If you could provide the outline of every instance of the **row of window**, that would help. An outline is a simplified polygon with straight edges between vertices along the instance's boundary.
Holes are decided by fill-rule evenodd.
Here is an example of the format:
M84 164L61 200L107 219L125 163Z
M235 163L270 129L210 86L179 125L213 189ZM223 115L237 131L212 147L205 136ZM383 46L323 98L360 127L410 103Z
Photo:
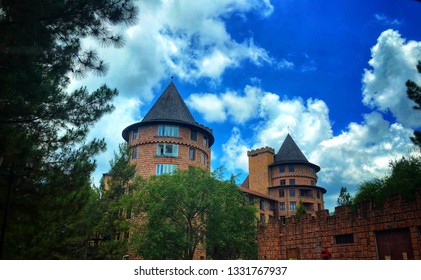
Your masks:
M280 181L280 185L283 186L287 185L286 182L286 180L285 179L281 179ZM289 185L295 185L296 183L295 179L289 179ZM316 184L314 180L310 180L310 185L315 186L313 185L317 185Z
M296 211L297 207L297 203L296 201L293 201L289 202L289 210L294 211ZM280 202L279 205L279 210L282 211L286 211L286 203L284 202ZM260 210L265 210L265 201L264 199L260 199ZM272 200L270 203L269 201L269 209L270 211L274 211L275 204ZM317 205L317 210L321 210L321 205L319 202ZM310 208L306 210L314 210L309 207Z
M157 143L157 148L156 155L158 156L177 157L178 155L178 145L176 144L159 143L158 145ZM196 151L197 149L190 147L189 150L189 159L191 160L195 160L196 158ZM132 159L136 159L138 156L138 148L137 146L132 148ZM203 152L201 152L201 162L202 164L206 164L207 160L207 154Z
M158 128L158 136L174 137L178 137L179 135L179 128L178 126L170 125L159 125ZM195 141L197 141L197 137L198 133L197 131L192 129L191 131L190 129L190 140ZM132 141L137 140L139 136L139 134L138 129L137 129L133 131L132 137ZM208 137L204 136L203 141L203 146L208 147L209 143L207 138Z
M288 165L280 165L279 168L279 172L281 173L285 173L288 168L288 172L295 172L295 166L294 164L290 164ZM311 173L315 173L315 171L313 167L309 167L309 169Z
M313 192L312 190L304 189L299 189L299 196L302 197L306 197L313 198ZM296 189L292 188L290 188L289 191L289 197L295 197L296 195ZM285 191L284 189L280 189L279 192L279 197L285 197ZM321 191L317 190L316 195L317 198L320 198L321 196L320 192Z

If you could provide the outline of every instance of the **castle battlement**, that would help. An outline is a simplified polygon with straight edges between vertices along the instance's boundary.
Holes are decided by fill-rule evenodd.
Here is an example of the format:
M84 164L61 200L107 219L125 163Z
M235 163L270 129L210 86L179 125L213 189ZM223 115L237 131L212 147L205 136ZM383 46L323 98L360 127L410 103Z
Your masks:
M259 154L267 153L274 154L274 149L270 147L266 146L266 147L259 148L254 150L248 151L247 154L250 158L250 156L255 156Z

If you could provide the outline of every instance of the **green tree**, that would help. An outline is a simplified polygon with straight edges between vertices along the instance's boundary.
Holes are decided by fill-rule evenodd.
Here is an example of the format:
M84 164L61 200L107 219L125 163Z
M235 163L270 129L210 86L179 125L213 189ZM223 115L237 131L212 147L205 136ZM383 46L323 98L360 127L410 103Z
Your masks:
M134 206L146 215L140 231L134 236L136 252L146 259L192 259L199 245L203 247L205 243L211 257L226 258L250 257L256 250L256 226L255 209L245 201L234 184L218 180L206 171L198 168L191 168L185 171L177 171L170 175L153 176L135 194Z
M103 115L114 109L110 103L117 91L104 85L91 93L83 87L72 92L67 91L71 76L84 77L87 73L106 74L107 64L99 58L95 50L82 49L82 40L87 37L96 39L104 45L122 46L123 37L110 31L113 26L131 24L137 16L137 9L132 0L92 0L76 1L54 0L24 0L20 1L0 0L0 7L0 156L2 160L0 182L0 204L1 217L6 216L9 223L2 219L2 228L6 229L5 241L0 248L0 252L4 258L79 258L74 254L68 254L68 239L77 237L78 231L69 231L69 225L80 223L74 217L84 218L80 214L96 200L90 189L90 175L96 166L92 156L106 149L104 140L85 141L90 127ZM32 172L24 175L25 162L32 162ZM9 187L13 190L9 199L6 191Z
M350 193L348 192L346 187L341 187L340 193L338 198L337 201L337 205L340 206L348 206L352 204L352 197Z
M94 258L99 259L120 259L128 253L128 239L130 228L130 222L132 203L132 190L131 183L135 174L135 166L130 164L131 148L125 143L119 145L119 149L118 153L114 153L114 157L110 162L111 169L108 174L109 178L106 183L103 179L101 185L102 194L101 192L100 208L101 216L100 221L96 227L96 231L101 238L101 242L97 248Z
M298 219L299 219L304 215L307 213L307 212L301 199L299 200L299 204L296 211L295 217Z
M421 110L421 87L414 82L414 81L409 80L406 82L407 90L407 96L417 104L413 108L416 110ZM415 144L421 148L421 131L414 130L414 136L410 138L413 142ZM421 61L419 61L417 67L418 72L421 74Z
M412 157L406 158L404 157L399 160L393 161L390 164L391 170L389 174L383 178L377 178L373 180L364 182L360 185L353 201L354 206L355 206L365 201L372 201L376 203L376 205L381 206L385 198L385 197L400 193L405 199L410 200L414 199L416 190L421 187L421 157Z

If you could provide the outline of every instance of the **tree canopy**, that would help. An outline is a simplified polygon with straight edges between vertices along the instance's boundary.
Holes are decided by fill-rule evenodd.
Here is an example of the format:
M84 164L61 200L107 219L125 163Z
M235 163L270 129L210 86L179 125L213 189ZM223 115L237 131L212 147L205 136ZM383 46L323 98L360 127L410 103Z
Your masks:
M209 257L220 259L255 258L257 250L256 241L257 226L254 207L248 203L233 183L219 180L206 171L196 168L191 168L185 171L178 171L170 175L153 176L139 187L139 191L134 194L133 206L138 211L145 214L140 230L134 234L134 246L137 254L147 259L192 259L199 247L204 248L205 244Z
M80 0L76 1L54 0L0 0L0 156L2 160L0 180L0 208L2 220L2 236L5 240L0 247L4 258L50 259L61 258L84 258L83 254L76 253L80 243L84 243L91 232L83 231L90 222L84 219L84 215L98 199L98 195L91 187L90 176L95 167L93 156L105 149L105 141L96 139L87 142L89 127L113 109L112 99L118 92L104 85L90 93L84 86L69 93L67 89L71 77L83 78L90 72L102 75L106 73L107 66L94 49L84 49L82 43L84 38L93 38L105 46L121 47L124 41L122 36L113 32L113 26L132 24L139 12L132 0ZM25 170L26 162L31 162L31 171Z
M417 85L414 81L409 80L406 82L407 90L407 96L417 104L413 108L416 110L421 110L421 86ZM415 144L421 148L421 131L414 130L414 136L410 138L413 142ZM421 74L421 61L419 61L417 67L418 72Z
M410 200L414 199L416 190L421 188L421 157L412 157L406 158L404 157L399 160L393 161L390 164L391 169L390 174L382 178L377 178L373 180L362 183L359 188L353 200L353 204L356 205L365 201L374 201L377 205L381 206L385 198L386 197L391 195L400 193L405 199Z

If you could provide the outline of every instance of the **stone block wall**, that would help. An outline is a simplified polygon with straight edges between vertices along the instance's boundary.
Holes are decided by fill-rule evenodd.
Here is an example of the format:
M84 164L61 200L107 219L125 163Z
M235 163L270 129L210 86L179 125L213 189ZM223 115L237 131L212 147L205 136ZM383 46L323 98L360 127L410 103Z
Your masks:
M407 201L398 195L387 198L384 203L383 207L377 207L371 202L361 205L354 211L345 206L336 207L332 216L325 210L316 212L316 216L306 215L299 220L294 217L287 218L284 225L279 221L271 221L266 225L259 225L258 239L259 249L258 254L260 259L322 259L321 253L325 248L329 253L329 259L347 259L358 260L394 258L390 253L383 254L385 250L397 250L401 257L411 259L421 259L421 191L418 191L415 201ZM409 246L412 247L412 252L399 248L402 237L393 235L407 232ZM391 236L380 244L380 237Z

